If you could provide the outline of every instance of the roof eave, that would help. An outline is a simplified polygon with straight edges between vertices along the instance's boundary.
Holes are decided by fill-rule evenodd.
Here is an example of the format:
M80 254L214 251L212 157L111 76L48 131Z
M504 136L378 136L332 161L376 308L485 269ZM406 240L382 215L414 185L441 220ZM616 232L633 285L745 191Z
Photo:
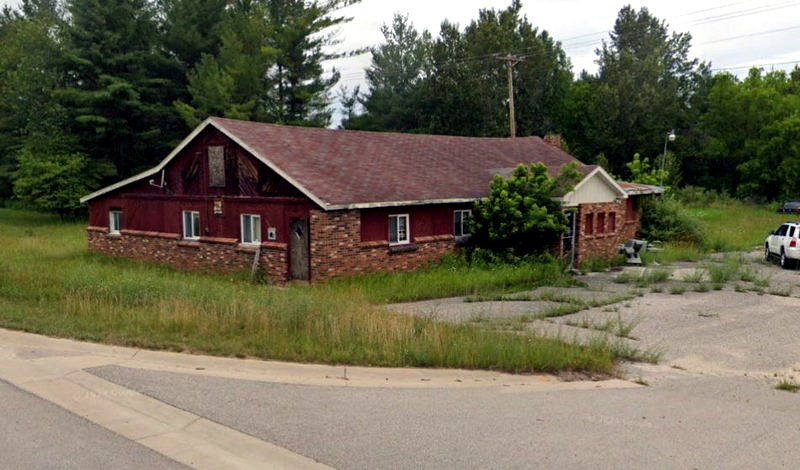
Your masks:
M211 123L212 118L208 118L199 125L166 157L155 167L111 185L100 189L80 199L80 203L85 203L92 199L120 188L153 175L164 169L164 167Z
M324 210L348 210L365 209L384 208L425 205L440 204L470 203L475 201L480 198L450 198L448 199L422 199L416 200L394 201L379 202L342 204L329 204Z

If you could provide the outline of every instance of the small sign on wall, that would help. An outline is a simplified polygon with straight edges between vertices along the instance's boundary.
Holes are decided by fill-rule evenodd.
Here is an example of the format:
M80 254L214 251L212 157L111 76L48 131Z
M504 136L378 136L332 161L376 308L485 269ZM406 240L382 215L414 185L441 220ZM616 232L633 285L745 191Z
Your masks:
M269 241L275 241L277 238L277 229L272 227L268 228L267 236Z
M223 215L223 200L221 199L215 199L214 202L213 207L213 211L214 215Z

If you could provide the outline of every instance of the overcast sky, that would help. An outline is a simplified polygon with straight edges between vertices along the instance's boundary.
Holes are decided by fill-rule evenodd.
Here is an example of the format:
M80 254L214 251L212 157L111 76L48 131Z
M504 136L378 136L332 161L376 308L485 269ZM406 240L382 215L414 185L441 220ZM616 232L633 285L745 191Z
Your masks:
M533 25L546 30L556 39L561 41L572 62L575 75L585 68L592 73L596 70L594 50L612 27L620 8L629 3L636 8L646 6L656 17L666 20L671 30L691 33L693 37L691 55L710 62L714 68L741 67L730 71L742 75L749 65L788 63L764 67L789 69L800 62L800 0L667 0L636 1L578 0L523 0L523 11ZM481 8L506 8L512 0L364 0L359 4L344 9L343 14L353 17L353 21L341 28L342 50L349 50L378 45L383 40L379 30L382 24L390 22L394 12L407 14L418 29L428 29L436 36L442 21L446 19L464 26L477 16ZM342 83L350 87L363 82L363 70L370 64L370 55L366 55L330 62L342 72ZM2 4L16 5L18 0L0 0Z

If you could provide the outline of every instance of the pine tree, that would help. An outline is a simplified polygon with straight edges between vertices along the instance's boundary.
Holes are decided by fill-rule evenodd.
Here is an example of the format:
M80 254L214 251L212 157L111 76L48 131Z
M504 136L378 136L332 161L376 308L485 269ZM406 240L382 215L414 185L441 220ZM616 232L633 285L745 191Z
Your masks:
M691 37L688 33L669 33L666 23L651 15L645 7L637 11L627 5L620 11L610 38L597 52L599 68L594 89L597 103L593 108L599 113L592 122L597 128L598 141L594 145L597 150L605 153L614 171L621 171L634 154L653 155L660 153L665 134L671 129L687 127L687 107L697 87L700 64L697 59L688 59Z
M340 78L340 73L334 69L329 77L324 77L323 62L341 56L324 50L338 44L336 27L349 22L351 18L333 15L340 9L360 2L362 0L265 0L268 7L268 19L271 31L269 44L278 52L274 77L275 83L270 113L274 121L288 124L325 126L329 123L331 115L329 108L331 101L329 91Z
M171 104L180 92L180 85L169 77L175 70L170 60L162 54L159 47L154 7L146 0L70 0L67 5L71 18L66 37L66 56L64 65L68 78L66 86L58 91L58 97L69 112L68 128L96 165L111 164L119 176L124 177L149 166L161 159L185 132L185 128Z

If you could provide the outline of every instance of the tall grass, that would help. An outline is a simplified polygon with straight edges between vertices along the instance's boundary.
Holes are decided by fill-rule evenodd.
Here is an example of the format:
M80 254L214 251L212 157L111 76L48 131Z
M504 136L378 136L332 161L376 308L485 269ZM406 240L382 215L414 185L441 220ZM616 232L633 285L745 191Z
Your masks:
M500 289L549 279L564 282L551 267L521 266L489 269L443 266L404 275L383 275L308 287L278 288L251 284L243 276L178 272L171 269L88 253L82 223L63 223L48 215L0 209L0 326L57 336L140 347L286 360L343 364L476 368L519 372L538 371L582 370L605 373L611 371L616 354L612 348L600 345L579 346L552 339L490 331L470 326L442 324L426 319L390 314L371 302Z
M701 206L693 204L680 209L692 219L697 226L701 235L699 242L676 242L666 243L662 252L648 252L643 254L643 259L648 263L657 262L663 264L668 264L677 261L700 261L710 252L724 252L747 251L761 248L769 232L788 220L797 220L796 216L775 213L774 207L765 205L756 205L730 198L716 197L711 203Z
M461 258L455 256L445 259L442 263L429 266L412 272L396 273L379 273L338 280L329 284L340 289L357 289L368 299L375 303L403 302L454 296L481 296L504 293L521 289L530 289L540 286L570 286L578 284L565 270L564 266L551 260L524 262L517 264L468 264Z
M703 234L703 247L711 251L723 252L734 251L744 251L763 246L764 241L770 230L776 229L780 224L789 220L797 220L797 216L776 213L772 207L751 204L733 199L724 199L707 206L687 208L686 210L698 220Z

